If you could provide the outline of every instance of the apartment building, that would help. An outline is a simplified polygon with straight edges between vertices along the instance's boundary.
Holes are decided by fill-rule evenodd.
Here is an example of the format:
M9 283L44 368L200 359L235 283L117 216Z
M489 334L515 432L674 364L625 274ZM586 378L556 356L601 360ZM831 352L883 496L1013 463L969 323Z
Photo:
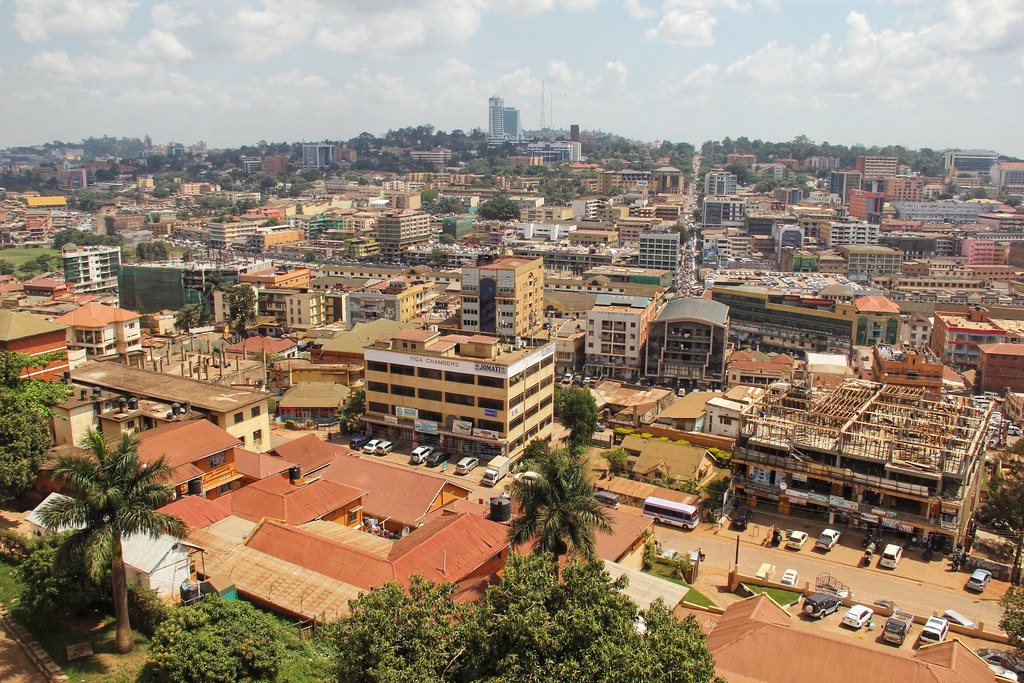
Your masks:
M71 285L74 292L109 294L117 291L117 276L121 263L121 247L101 245L91 246L77 246L73 244L66 244L62 249L64 280Z
M947 537L950 547L964 540L978 501L978 491L985 454L988 410L976 409L966 397L943 401L928 400L926 388L881 384L851 378L832 390L811 392L802 385L773 386L744 412L744 420L733 456L733 495L741 502L795 516L825 518L832 529L860 528L921 539L936 534Z
M543 258L502 258L497 260L482 260L475 266L464 266L462 270L461 285L462 329L470 332L499 335L505 337L531 338L539 334L543 328L544 306L544 270L545 262Z
M346 321L350 327L358 323L368 322L379 319L393 320L402 323L406 323L421 319L432 310L439 295L444 289L443 285L406 277L402 277L373 283L360 290L349 292L346 299Z
M886 198L888 202L898 201L921 202L922 196L924 185L924 180L919 177L885 177L884 192Z
M252 239L257 235L261 226L266 220L262 215L257 218L249 218L226 216L215 220L211 220L207 223L208 235L207 244L213 249L227 249L239 247L247 247Z
M33 357L54 353L65 353L67 349L67 327L30 314L0 308L0 351L21 353ZM62 359L54 361L43 367L23 369L20 375L23 379L42 380L53 380L59 378L63 372L69 369L69 362L66 356Z
M497 337L477 334L441 336L438 331L410 329L372 343L363 350L366 367L366 425L368 434L404 444L430 444L449 453L453 463L463 456L477 457L485 462L501 454L517 460L532 439L549 437L553 423L553 393L556 343L551 342L539 347L519 348L501 343Z
M433 234L430 215L422 212L401 210L403 211L391 211L380 216L378 220L376 237L379 244L381 255L388 257L396 257L413 246L429 241Z
M959 371L978 367L979 360L979 346L1002 343L1009 340L1009 336L1004 328L994 324L990 319L988 310L978 305L964 313L936 311L934 315L930 349L945 364Z
M634 380L640 377L643 369L650 321L655 313L656 300L645 297L627 297L604 294L597 294L594 307L586 313L586 372L593 376L624 380Z
M746 216L746 200L741 197L733 196L723 196L721 197L705 197L703 204L702 223L705 228L724 227L744 227Z
M709 171L704 178L704 194L712 196L726 196L735 195L737 191L737 178L735 174L727 171Z
M843 244L838 246L838 250L846 260L847 266L846 276L853 282L870 282L875 276L898 275L902 273L903 253L896 249L875 244Z
M728 306L703 298L684 298L669 301L650 322L644 364L644 375L688 389L720 387L723 380L729 323Z
M680 266L681 242L681 235L677 232L642 232L639 236L637 265L641 268L661 270L669 270L674 274L678 272Z
M899 162L897 157L861 155L856 157L855 166L856 170L861 174L864 179L881 179L896 176L898 172L898 168Z
M879 242L879 224L862 221L860 222L828 222L825 232L820 236L827 249L834 249L841 245L873 245Z
M142 351L140 315L132 311L91 302L54 319L56 323L67 326L67 349L84 349L88 357L112 356L116 355L124 357L131 353Z
M167 423L202 418L219 427L242 443L245 448L258 452L270 449L270 426L268 414L268 394L235 387L228 387L109 362L88 362L71 371L75 392L63 410L56 407L55 426L66 423L72 429L79 418L63 414L62 410L72 411L90 424L97 414L101 422L105 434L142 430ZM68 431L64 442L58 439L57 443L77 444L78 432ZM59 420L62 415L69 419Z

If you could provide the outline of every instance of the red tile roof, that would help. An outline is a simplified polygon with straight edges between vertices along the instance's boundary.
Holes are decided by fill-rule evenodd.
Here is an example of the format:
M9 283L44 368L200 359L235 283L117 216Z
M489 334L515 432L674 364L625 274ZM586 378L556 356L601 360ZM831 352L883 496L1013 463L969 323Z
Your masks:
M900 314L899 306L889 298L882 296L865 296L858 298L855 302L855 307L858 312L875 312Z
M612 534L600 533L595 533L595 551L598 557L615 562L620 561L623 557L637 542L642 540L648 530L652 529L654 525L653 520L635 515L621 510L608 508L607 512L613 529Z
M231 514L231 505L230 496L224 496L213 500L200 496L187 496L171 503L158 510L161 512L177 516L183 520L190 529L200 529L222 520Z
M1024 355L1024 344L1006 343L991 343L977 346L980 352L991 355Z
M55 322L73 327L88 328L102 328L115 322L126 322L139 319L140 314L120 308L106 306L95 302L85 304L77 309L69 312L56 318Z
M274 476L237 490L230 495L233 515L255 522L265 517L284 521L292 525L302 524L325 516L366 495L366 491L321 479L298 487L282 477Z
M281 444L269 451L274 455L289 463L300 465L304 477L329 465L342 450L336 446L328 444L312 433L307 435Z

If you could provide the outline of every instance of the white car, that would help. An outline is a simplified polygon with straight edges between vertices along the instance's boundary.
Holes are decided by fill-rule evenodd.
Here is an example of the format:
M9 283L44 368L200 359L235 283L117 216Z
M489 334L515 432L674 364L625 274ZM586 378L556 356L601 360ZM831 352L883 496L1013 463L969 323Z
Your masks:
M859 629L865 625L873 616L873 610L867 606L861 605L853 605L846 613L842 619L842 624L846 625L854 629Z
M377 446L383 442L383 439L372 439L363 446L362 451L365 453L372 454L376 452Z
M420 446L412 450L410 457L410 462L418 464L425 462L427 457L434 451L434 446L425 445L424 446Z
M793 569L787 569L783 574L780 583L787 586L797 586L798 578L798 572Z
M921 643L938 643L943 641L948 634L949 628L949 623L946 619L932 616L928 618L919 637Z
M820 548L826 551L826 552L830 550L837 544L842 532L828 528L826 528L820 535L815 544L815 548Z
M796 530L790 533L786 544L788 548L797 550L801 549L808 539L808 534L802 531Z
M902 557L903 551L903 547L893 544L887 544L883 550L879 562L879 566L895 569Z

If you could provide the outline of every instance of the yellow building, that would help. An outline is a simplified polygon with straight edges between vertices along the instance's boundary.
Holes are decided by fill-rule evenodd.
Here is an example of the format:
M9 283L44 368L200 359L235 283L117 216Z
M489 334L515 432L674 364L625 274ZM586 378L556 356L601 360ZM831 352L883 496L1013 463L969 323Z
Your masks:
M618 232L609 230L591 230L583 229L569 234L568 238L570 243L591 246L599 246L614 247L619 245L619 236Z
M378 282L361 290L348 293L346 305L346 320L350 327L357 323L368 322L379 319L386 319L404 323L413 321L433 308L433 304L437 297L443 290L443 285L439 286L434 283L404 277Z
M400 210L386 213L379 217L377 229L377 240L380 244L381 254L388 256L397 256L402 252L418 244L428 241L432 234L430 214L417 211Z
M517 349L500 343L498 338L484 335L442 335L435 330L409 329L365 347L366 385L366 425L368 434L398 443L433 445L449 454L453 463L462 457L471 456L486 461L500 454L517 459L532 439L549 437L553 423L553 393L556 344Z
M506 337L533 337L543 329L544 260L540 258L504 258L492 262L463 267L461 284L462 312L462 327L465 331L500 335Z
M532 223L557 223L573 220L573 212L572 207L550 206L541 206L537 207L524 208L520 210L520 221Z

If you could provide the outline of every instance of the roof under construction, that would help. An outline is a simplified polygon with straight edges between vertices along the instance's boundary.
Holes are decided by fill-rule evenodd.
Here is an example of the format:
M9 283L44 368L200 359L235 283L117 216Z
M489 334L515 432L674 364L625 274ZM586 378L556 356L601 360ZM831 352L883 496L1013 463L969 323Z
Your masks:
M924 477L964 476L972 459L983 452L988 417L986 411L973 407L969 400L958 397L947 397L938 401L927 399L924 388L881 384L855 379L849 379L831 390L812 393L800 385L777 384L748 409L742 433L752 441L792 450L809 449L885 464L887 469L896 469Z

